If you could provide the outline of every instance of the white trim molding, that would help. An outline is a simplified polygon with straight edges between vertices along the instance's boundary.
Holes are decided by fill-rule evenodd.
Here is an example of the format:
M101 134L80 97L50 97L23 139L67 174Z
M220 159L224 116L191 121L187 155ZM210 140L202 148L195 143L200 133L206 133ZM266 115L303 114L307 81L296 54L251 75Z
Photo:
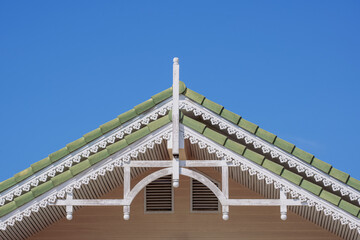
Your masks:
M192 112L196 116L201 116L204 121L208 120L213 125L218 125L220 130L226 130L229 135L235 135L237 139L244 139L246 144L252 144L255 149L260 149L264 154L269 153L273 159L278 159L282 163L287 163L290 168L295 168L300 173L306 172L305 173L307 177L313 177L316 182L322 182L325 187L331 186L333 191L340 191L341 196L347 196L348 194L351 201L355 201L357 200L360 205L360 192L338 180L330 176L302 160L290 154L241 128L240 127L213 113L204 107L183 96L181 99L180 108L188 112Z
M317 211L323 211L326 216L331 215L334 220L339 220L343 226L347 224L351 230L357 228L360 235L360 219L357 218L317 196L290 182L242 156L235 153L205 137L197 132L185 126L184 127L184 139L189 139L190 144L197 144L200 149L206 149L211 154L215 154L219 159L223 159L235 166L239 167L243 171L248 171L250 175L256 175L259 180L265 180L265 184L273 184L275 189L282 189L285 193L289 193L292 198L297 198L302 202L306 202L308 206L315 207Z
M172 109L172 100L169 99L155 106L153 110L147 113L143 114L111 131L94 141L77 150L47 167L21 182L5 191L0 194L0 206L4 205L6 202L11 201L15 198L29 191L34 187L49 180L49 179L78 163L84 158L88 158L90 155L98 152L117 141L122 139L127 135L128 135L153 121L157 120L159 117L164 116Z

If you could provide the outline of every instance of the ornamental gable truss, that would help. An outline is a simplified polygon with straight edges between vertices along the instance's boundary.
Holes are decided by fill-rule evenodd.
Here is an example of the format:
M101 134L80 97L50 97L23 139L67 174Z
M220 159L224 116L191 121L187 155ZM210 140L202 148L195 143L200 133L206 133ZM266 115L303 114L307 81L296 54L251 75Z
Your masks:
M360 233L360 182L290 143L248 121L186 87L184 83L176 81L179 73L174 62L174 86L153 96L148 100L78 139L11 178L0 183L0 237L7 239L25 239L62 218L75 219L78 206L96 206L100 205L123 206L124 220L129 219L131 202L147 184L162 176L171 175L174 187L179 186L179 175L183 175L196 179L208 187L217 197L222 207L222 217L225 221L232 216L228 206L279 206L279 215L285 221L288 209L345 239L356 239ZM265 199L230 199L227 185L228 177L263 195ZM215 167L222 174L222 185L221 190L195 169L200 167ZM120 199L98 200L101 196L120 185L124 187L124 197ZM131 179L153 167L161 168L140 181L134 188L130 188ZM258 189L248 181L244 181L244 177L263 183L264 189ZM325 217L321 221L317 218L319 211ZM28 225L37 225L33 229ZM306 212L300 209L309 208Z

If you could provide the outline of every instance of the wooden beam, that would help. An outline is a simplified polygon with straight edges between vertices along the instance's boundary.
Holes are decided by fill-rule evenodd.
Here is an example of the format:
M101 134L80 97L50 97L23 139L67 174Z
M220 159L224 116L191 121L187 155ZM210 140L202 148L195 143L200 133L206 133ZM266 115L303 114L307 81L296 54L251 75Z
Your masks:
M225 201L226 204L232 206L279 206L283 205L290 206L305 206L308 204L305 202L301 202L300 200L294 199L288 199L284 200L278 199L229 199Z
M57 200L56 203L50 205L61 206L107 206L123 206L127 203L126 200L122 199L74 199L70 200L66 199L67 200Z
M179 166L182 167L218 167L227 166L229 167L234 166L232 162L227 163L227 162L220 160L179 160ZM173 161L163 160L152 160L146 161L138 160L134 160L132 161L124 164L124 168L125 166L136 167L169 167L173 166Z

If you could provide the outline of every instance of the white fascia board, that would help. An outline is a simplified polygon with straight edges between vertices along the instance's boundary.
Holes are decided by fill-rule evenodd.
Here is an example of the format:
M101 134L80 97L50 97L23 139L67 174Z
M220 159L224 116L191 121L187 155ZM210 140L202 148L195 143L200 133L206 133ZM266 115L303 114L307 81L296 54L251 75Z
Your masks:
M96 139L90 143L73 152L52 164L48 166L17 184L6 190L0 194L0 206L5 203L5 199L11 196L13 198L19 196L24 192L28 192L30 188L36 186L41 182L46 182L49 177L53 174L61 171L62 166L66 166L66 163L75 159L88 151L95 152L95 147L101 144L109 145L117 134L123 134L123 138L127 133L125 132L131 133L135 129L136 131L138 127L143 124L147 125L150 122L157 119L158 116L165 115L171 109L172 103L172 98L170 98L155 106L151 109L118 127L103 135ZM42 176L44 181L38 180L42 178Z
M308 177L314 177L316 182L322 181L325 187L332 185L333 192L340 191L342 196L350 195L350 199L353 201L358 200L360 205L360 191L357 190L329 175L300 159L269 143L255 135L245 130L229 121L214 113L183 95L181 97L180 107L186 111L192 111L196 117L201 115L204 120L209 120L212 125L219 125L220 130L227 130L229 135L236 135L237 139L244 138L248 144L253 144L256 149L261 148L264 153L270 153L272 158L279 158L281 163L287 162L290 168L295 168L299 172L305 172Z
M21 221L24 216L29 216L33 210L40 207L47 207L49 203L54 203L59 198L64 197L66 192L72 192L74 188L78 189L83 184L87 184L90 180L94 180L96 179L98 175L104 175L108 171L113 171L114 167L119 167L123 166L122 161L118 166L118 161L122 160L136 151L140 153L145 146L145 150L154 146L154 144L160 144L159 138L167 140L170 139L173 124L169 123L168 124L160 128L122 150L110 156L67 181L36 198L6 215L0 218L0 231L1 229L1 224L6 224L10 222ZM26 211L30 211L29 215L24 215ZM96 174L95 179L92 179L93 175ZM57 196L61 192L62 197Z
M356 227L360 229L360 219L335 206L324 200L318 196L313 194L297 185L294 184L280 176L275 174L261 166L247 159L241 155L235 153L225 147L214 142L203 135L195 131L188 127L184 126L182 134L184 134L184 138L189 140L191 144L198 144L200 148L205 149L205 148L211 153L215 153L218 158L223 158L241 168L242 171L249 171L249 175L257 175L259 180L265 179L266 184L270 184L274 183L274 188L281 188L290 193L301 200L308 203L309 206L315 206L318 211L323 210L326 216L331 214L334 220L340 219L350 226L351 230Z

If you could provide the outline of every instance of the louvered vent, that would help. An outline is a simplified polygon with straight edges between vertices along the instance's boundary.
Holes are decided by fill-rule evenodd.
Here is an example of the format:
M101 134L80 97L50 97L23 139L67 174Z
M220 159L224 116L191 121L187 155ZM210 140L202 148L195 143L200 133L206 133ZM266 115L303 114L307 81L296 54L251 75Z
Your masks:
M156 180L147 185L145 189L145 211L148 212L171 212L173 209L173 196L172 179L171 174L167 176L163 177Z
M192 211L197 212L199 211L204 212L218 212L219 210L219 203L217 198L209 188L204 185L200 182L192 178L191 183L191 207ZM213 181L213 183L217 186L219 186L219 184Z

